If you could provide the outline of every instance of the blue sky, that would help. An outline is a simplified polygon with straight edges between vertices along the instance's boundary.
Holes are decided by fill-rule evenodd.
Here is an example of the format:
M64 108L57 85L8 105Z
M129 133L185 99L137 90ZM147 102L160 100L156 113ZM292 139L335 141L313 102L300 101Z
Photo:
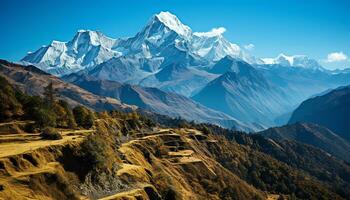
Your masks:
M169 11L178 16L183 23L188 25L195 31L208 31L215 27L225 27L227 32L223 33L227 39L242 46L250 44L255 45L249 52L258 57L274 57L283 52L288 55L299 54L305 54L320 61L329 68L350 67L350 1L346 0L256 0L217 0L213 1L201 0L143 0L135 1L131 0L123 1L114 0L106 1L102 0L98 1L83 0L79 1L69 0L54 1L46 0L0 0L0 58L16 61L23 57L28 51L33 51L53 40L67 41L71 39L77 30L83 29L99 30L112 38L132 36L143 27L152 15L161 11Z

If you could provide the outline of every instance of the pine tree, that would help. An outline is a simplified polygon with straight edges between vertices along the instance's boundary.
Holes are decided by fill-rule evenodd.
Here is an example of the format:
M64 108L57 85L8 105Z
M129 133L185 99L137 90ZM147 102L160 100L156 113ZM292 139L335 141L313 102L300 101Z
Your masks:
M53 84L51 81L44 89L44 93L45 99L47 103L48 107L49 106L55 105L54 104L56 100L56 97L57 93L56 95L57 90L54 89Z

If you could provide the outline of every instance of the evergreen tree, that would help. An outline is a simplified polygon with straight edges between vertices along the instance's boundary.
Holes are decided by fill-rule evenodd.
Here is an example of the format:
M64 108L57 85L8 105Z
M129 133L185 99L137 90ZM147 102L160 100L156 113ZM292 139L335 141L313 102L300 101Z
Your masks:
M44 89L44 95L46 102L48 106L53 106L56 100L57 90L54 89L52 81L51 83L50 81L49 85L47 85Z
M76 122L78 126L85 128L91 128L93 124L94 120L94 116L92 112L86 108L82 106L78 106L73 109L73 111L74 117Z

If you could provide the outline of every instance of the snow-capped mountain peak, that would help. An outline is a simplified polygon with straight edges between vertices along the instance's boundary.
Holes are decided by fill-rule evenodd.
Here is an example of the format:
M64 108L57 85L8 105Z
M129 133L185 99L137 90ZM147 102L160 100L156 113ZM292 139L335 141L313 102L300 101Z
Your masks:
M288 56L282 53L280 54L279 54L276 60L278 61L276 62L283 62L287 61L288 65L293 66L294 58L297 56Z
M275 58L264 58L262 59L265 65L266 64L278 64L278 65L290 67L290 66L297 67L301 67L313 69L323 69L322 67L316 60L312 59L305 55L298 55L288 56L282 53Z
M77 46L81 44L90 44L95 46L99 46L100 45L106 48L112 48L115 43L116 43L116 39L109 38L99 31L85 30L79 30L74 37L69 43L69 44L75 46L73 47L78 48Z
M194 53L207 60L212 61L216 61L228 55L234 57L240 57L241 54L242 56L242 51L240 47L238 45L231 43L224 38L222 34L226 31L226 29L222 27L218 27L220 28L214 28L210 31L206 32L195 32L193 33L192 44L192 49Z
M116 44L117 40L107 37L98 31L83 30L79 30L75 35L71 41L67 42L63 42L54 40L47 46L43 46L35 52L27 54L21 61L37 65L40 68L50 73L57 75L63 75L88 67L94 66L113 57L120 56L120 52L112 50L112 47Z
M189 26L183 24L176 16L171 13L167 11L163 12L163 11L154 16L153 18L156 18L165 25L165 26L174 31L180 35L185 37L188 38L192 35L192 32Z
M144 28L139 32L135 36L123 39L116 39L110 38L98 31L86 30L79 30L75 35L72 40L65 42L54 41L49 45L45 46L34 52L26 55L21 61L35 65L45 71L59 76L67 74L87 68L94 67L101 63L120 56L125 56L137 59L144 59L155 60L156 66L150 66L146 68L156 69L163 64L170 64L175 61L188 62L189 65L198 65L211 63L215 62L228 55L238 59L241 59L249 63L258 63L257 59L247 53L236 44L229 42L223 35L226 29L222 27L215 28L207 32L193 32L188 26L183 24L176 16L169 12L162 12L153 15ZM162 63L158 64L161 59Z

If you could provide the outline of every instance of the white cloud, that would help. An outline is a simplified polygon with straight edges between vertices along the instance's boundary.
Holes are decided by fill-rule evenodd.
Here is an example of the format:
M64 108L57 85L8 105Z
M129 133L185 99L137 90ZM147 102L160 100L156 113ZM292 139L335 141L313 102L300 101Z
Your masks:
M246 44L248 45L244 45L244 48L249 51L254 50L255 46L254 44Z
M331 63L331 62L335 62L346 61L348 59L347 55L346 55L342 52L333 52L327 55L327 57L326 62Z
M201 36L212 37L216 36L221 35L225 32L226 32L226 28L222 27L217 27L219 28L213 28L211 31L207 32L194 32L193 34L197 36Z

